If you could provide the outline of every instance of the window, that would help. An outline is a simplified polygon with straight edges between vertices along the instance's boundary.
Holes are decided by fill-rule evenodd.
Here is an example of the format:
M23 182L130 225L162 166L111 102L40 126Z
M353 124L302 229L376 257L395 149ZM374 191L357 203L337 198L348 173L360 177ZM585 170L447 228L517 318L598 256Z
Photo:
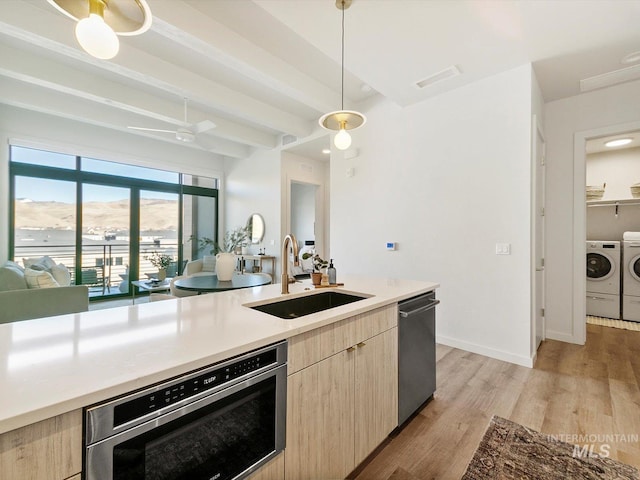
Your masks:
M40 150L21 147L13 147L12 145L10 152L10 157L11 161L34 165L47 166L59 168L72 169L76 169L76 156Z
M179 183L179 173L119 163L93 159L82 157L81 168L83 171L97 173L148 180L171 183Z
M74 182L20 176L15 176L13 238L14 252L13 257L20 262L25 258L40 257L46 255L50 256L56 263L61 263L72 271L76 265L75 242L77 224L76 211L76 191Z
M91 299L104 296L131 295L131 280L145 279L158 271L144 258L155 251L169 254L175 260L166 274L173 276L181 273L187 260L199 256L190 239L193 234L216 239L218 210L216 179L56 153L16 146L10 146L11 213L10 257L19 262L24 258L47 255L68 267L74 283L89 285Z

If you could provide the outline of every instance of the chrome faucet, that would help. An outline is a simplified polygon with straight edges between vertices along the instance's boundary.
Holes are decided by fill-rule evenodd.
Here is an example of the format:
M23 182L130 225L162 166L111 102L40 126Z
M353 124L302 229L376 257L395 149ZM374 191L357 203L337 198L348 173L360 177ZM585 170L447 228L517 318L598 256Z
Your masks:
M282 253L282 257L281 294L288 294L289 292L288 286L289 286L288 262L289 258L288 251L288 244L290 243L293 250L294 260L294 266L298 266L298 244L296 239L293 234L289 234L284 237L283 242Z

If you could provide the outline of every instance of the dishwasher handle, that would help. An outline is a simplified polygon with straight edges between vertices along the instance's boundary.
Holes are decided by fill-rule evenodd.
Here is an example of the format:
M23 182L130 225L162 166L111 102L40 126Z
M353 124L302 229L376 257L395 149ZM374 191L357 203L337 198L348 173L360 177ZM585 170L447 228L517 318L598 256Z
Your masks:
M432 302L428 304L407 312L401 310L400 309L399 314L402 318L406 318L414 314L422 312L429 310L433 308L441 302L437 299Z

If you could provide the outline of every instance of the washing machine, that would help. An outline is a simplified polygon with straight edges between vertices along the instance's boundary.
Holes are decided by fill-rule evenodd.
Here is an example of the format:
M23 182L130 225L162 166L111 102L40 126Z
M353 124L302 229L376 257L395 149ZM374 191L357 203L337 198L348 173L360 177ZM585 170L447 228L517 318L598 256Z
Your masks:
M587 315L620 319L620 285L621 245L619 241L586 241L586 270L587 280L586 285ZM640 255L640 248L637 253Z
M640 232L625 232L623 237L622 276L622 318L625 320L640 322Z

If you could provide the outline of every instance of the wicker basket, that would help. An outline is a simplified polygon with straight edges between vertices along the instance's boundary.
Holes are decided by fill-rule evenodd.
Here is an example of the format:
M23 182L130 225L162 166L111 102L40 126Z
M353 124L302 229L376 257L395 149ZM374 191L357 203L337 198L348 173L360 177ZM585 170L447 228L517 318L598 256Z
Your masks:
M605 191L606 183L601 186L600 185L594 186L586 186L586 201L594 200L598 200L602 199Z

